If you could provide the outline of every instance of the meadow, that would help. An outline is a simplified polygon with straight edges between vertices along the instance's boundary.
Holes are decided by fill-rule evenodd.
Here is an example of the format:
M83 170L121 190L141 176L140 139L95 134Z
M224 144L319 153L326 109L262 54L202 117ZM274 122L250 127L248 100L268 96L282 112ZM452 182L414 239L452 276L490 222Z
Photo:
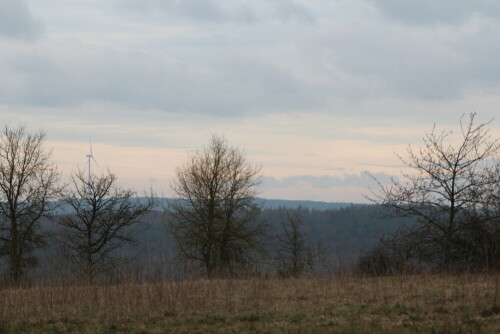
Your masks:
M335 276L330 278L190 280L175 282L89 286L36 286L25 288L7 288L0 290L0 333L239 333L500 333L500 297L499 286L500 274L462 274L458 275L431 275L388 277L367 277Z

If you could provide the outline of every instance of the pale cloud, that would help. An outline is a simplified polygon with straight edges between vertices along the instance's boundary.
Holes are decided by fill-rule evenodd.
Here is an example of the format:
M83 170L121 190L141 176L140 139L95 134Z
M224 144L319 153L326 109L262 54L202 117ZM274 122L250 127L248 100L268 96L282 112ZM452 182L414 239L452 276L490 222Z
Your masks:
M321 176L307 175L299 175L291 176L281 179L269 176L262 176L262 185L263 189L270 188L286 188L307 185L314 188L335 190L335 188L356 187L364 188L377 187L379 182L382 184L386 184L390 183L394 180L397 181L398 177L394 175L390 175L383 173L371 173L363 172L359 174L345 174L341 176L337 176L325 175Z
M357 165L362 166L376 167L393 168L406 168L407 166L400 164L392 164L394 165L386 164L368 163L366 163L362 162Z

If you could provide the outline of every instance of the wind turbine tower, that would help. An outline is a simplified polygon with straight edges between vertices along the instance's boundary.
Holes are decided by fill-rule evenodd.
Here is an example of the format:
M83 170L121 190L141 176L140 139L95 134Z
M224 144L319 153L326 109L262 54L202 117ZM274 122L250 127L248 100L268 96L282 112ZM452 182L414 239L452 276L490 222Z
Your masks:
M92 148L92 142L90 139L90 154L87 154L86 156L88 159L88 175L89 179L88 181L90 186L92 180L91 179L92 175L91 174L91 160L95 160L93 161L98 165L96 160L95 159L93 155Z

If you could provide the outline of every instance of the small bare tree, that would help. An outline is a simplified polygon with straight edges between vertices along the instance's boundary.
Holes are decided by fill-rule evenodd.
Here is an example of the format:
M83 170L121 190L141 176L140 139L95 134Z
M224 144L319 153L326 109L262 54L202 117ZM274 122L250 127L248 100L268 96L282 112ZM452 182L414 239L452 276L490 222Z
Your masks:
M256 221L260 208L256 201L259 169L247 163L245 156L240 150L229 146L223 137L212 136L210 145L202 151L194 153L183 167L176 170L177 179L173 185L173 190L176 195L176 201L172 202L168 210L168 225L176 241L181 258L186 261L194 261L202 264L207 277L234 275L236 267L247 263L252 258L252 254L261 247L262 239L265 234L265 225Z
M98 275L109 271L124 263L125 259L116 255L116 251L125 244L134 242L134 235L138 232L138 228L141 221L141 217L152 209L155 204L153 196L146 196L140 199L136 197L136 193L130 190L122 189L116 185L117 177L109 171L101 176L92 175L90 179L82 169L71 176L71 188L64 192L62 200L69 212L58 217L56 221L61 226L58 241L62 244L65 254L72 264L76 266L77 271L84 276L89 284L93 284L95 279Z
M8 272L9 278L13 284L19 284L23 276L24 268L37 265L37 260L33 253L36 249L45 245L45 235L42 230L40 224L42 218L48 217L55 208L58 195L60 190L58 184L60 177L55 166L51 160L51 151L44 149L45 133L41 131L29 134L23 126L12 128L5 126L0 136L0 255L8 257Z
M497 161L500 150L500 140L491 138L488 126L490 122L475 124L475 113L471 113L468 122L460 121L460 131L461 139L457 146L447 142L452 131L436 132L435 128L424 137L424 145L419 150L408 147L408 157L399 159L413 171L404 175L404 182L394 182L388 186L380 186L380 192L372 192L371 201L393 208L396 215L417 217L418 228L414 229L413 233L422 255L441 266L442 270L449 270L452 262L460 262L463 256L459 246L464 229L464 223L472 212L481 213L482 198L488 198L484 191L498 186L498 178L486 177Z
M281 223L282 233L278 234L278 240L279 246L277 251L279 264L279 274L284 277L293 277L297 278L309 268L312 268L314 255L312 250L307 243L307 233L303 232L303 217L301 216L299 211L287 211L287 220Z

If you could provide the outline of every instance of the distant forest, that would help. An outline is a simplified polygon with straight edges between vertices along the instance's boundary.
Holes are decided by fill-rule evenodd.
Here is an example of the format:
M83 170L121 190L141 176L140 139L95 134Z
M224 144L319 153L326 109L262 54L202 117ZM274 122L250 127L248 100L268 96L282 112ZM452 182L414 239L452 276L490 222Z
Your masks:
M268 236L265 243L266 247L265 252L256 256L258 260L246 274L257 273L262 276L273 276L278 275L275 256L279 241L275 238L283 232L281 224L287 222L287 214L297 214L302 218L301 232L303 232L306 245L317 254L312 266L303 272L307 275L326 275L341 271L352 271L360 256L367 253L377 245L382 237L389 235L399 229L410 226L413 220L406 218L386 218L390 210L379 205L306 201L271 200L259 199L264 207L257 219L268 224ZM159 209L145 215L144 224L135 236L136 242L123 247L121 254L129 260L114 274L118 277L120 271L129 275L133 272L137 280L153 280L169 278L181 279L191 274L183 263L176 260L176 244L167 228L163 211ZM40 249L37 254L41 264L30 273L33 279L68 281L65 275L70 275L69 268L65 268L65 261L56 242L49 242L48 247ZM49 234L57 229L57 225L47 219L43 225ZM160 199L159 203L168 203L173 199Z

